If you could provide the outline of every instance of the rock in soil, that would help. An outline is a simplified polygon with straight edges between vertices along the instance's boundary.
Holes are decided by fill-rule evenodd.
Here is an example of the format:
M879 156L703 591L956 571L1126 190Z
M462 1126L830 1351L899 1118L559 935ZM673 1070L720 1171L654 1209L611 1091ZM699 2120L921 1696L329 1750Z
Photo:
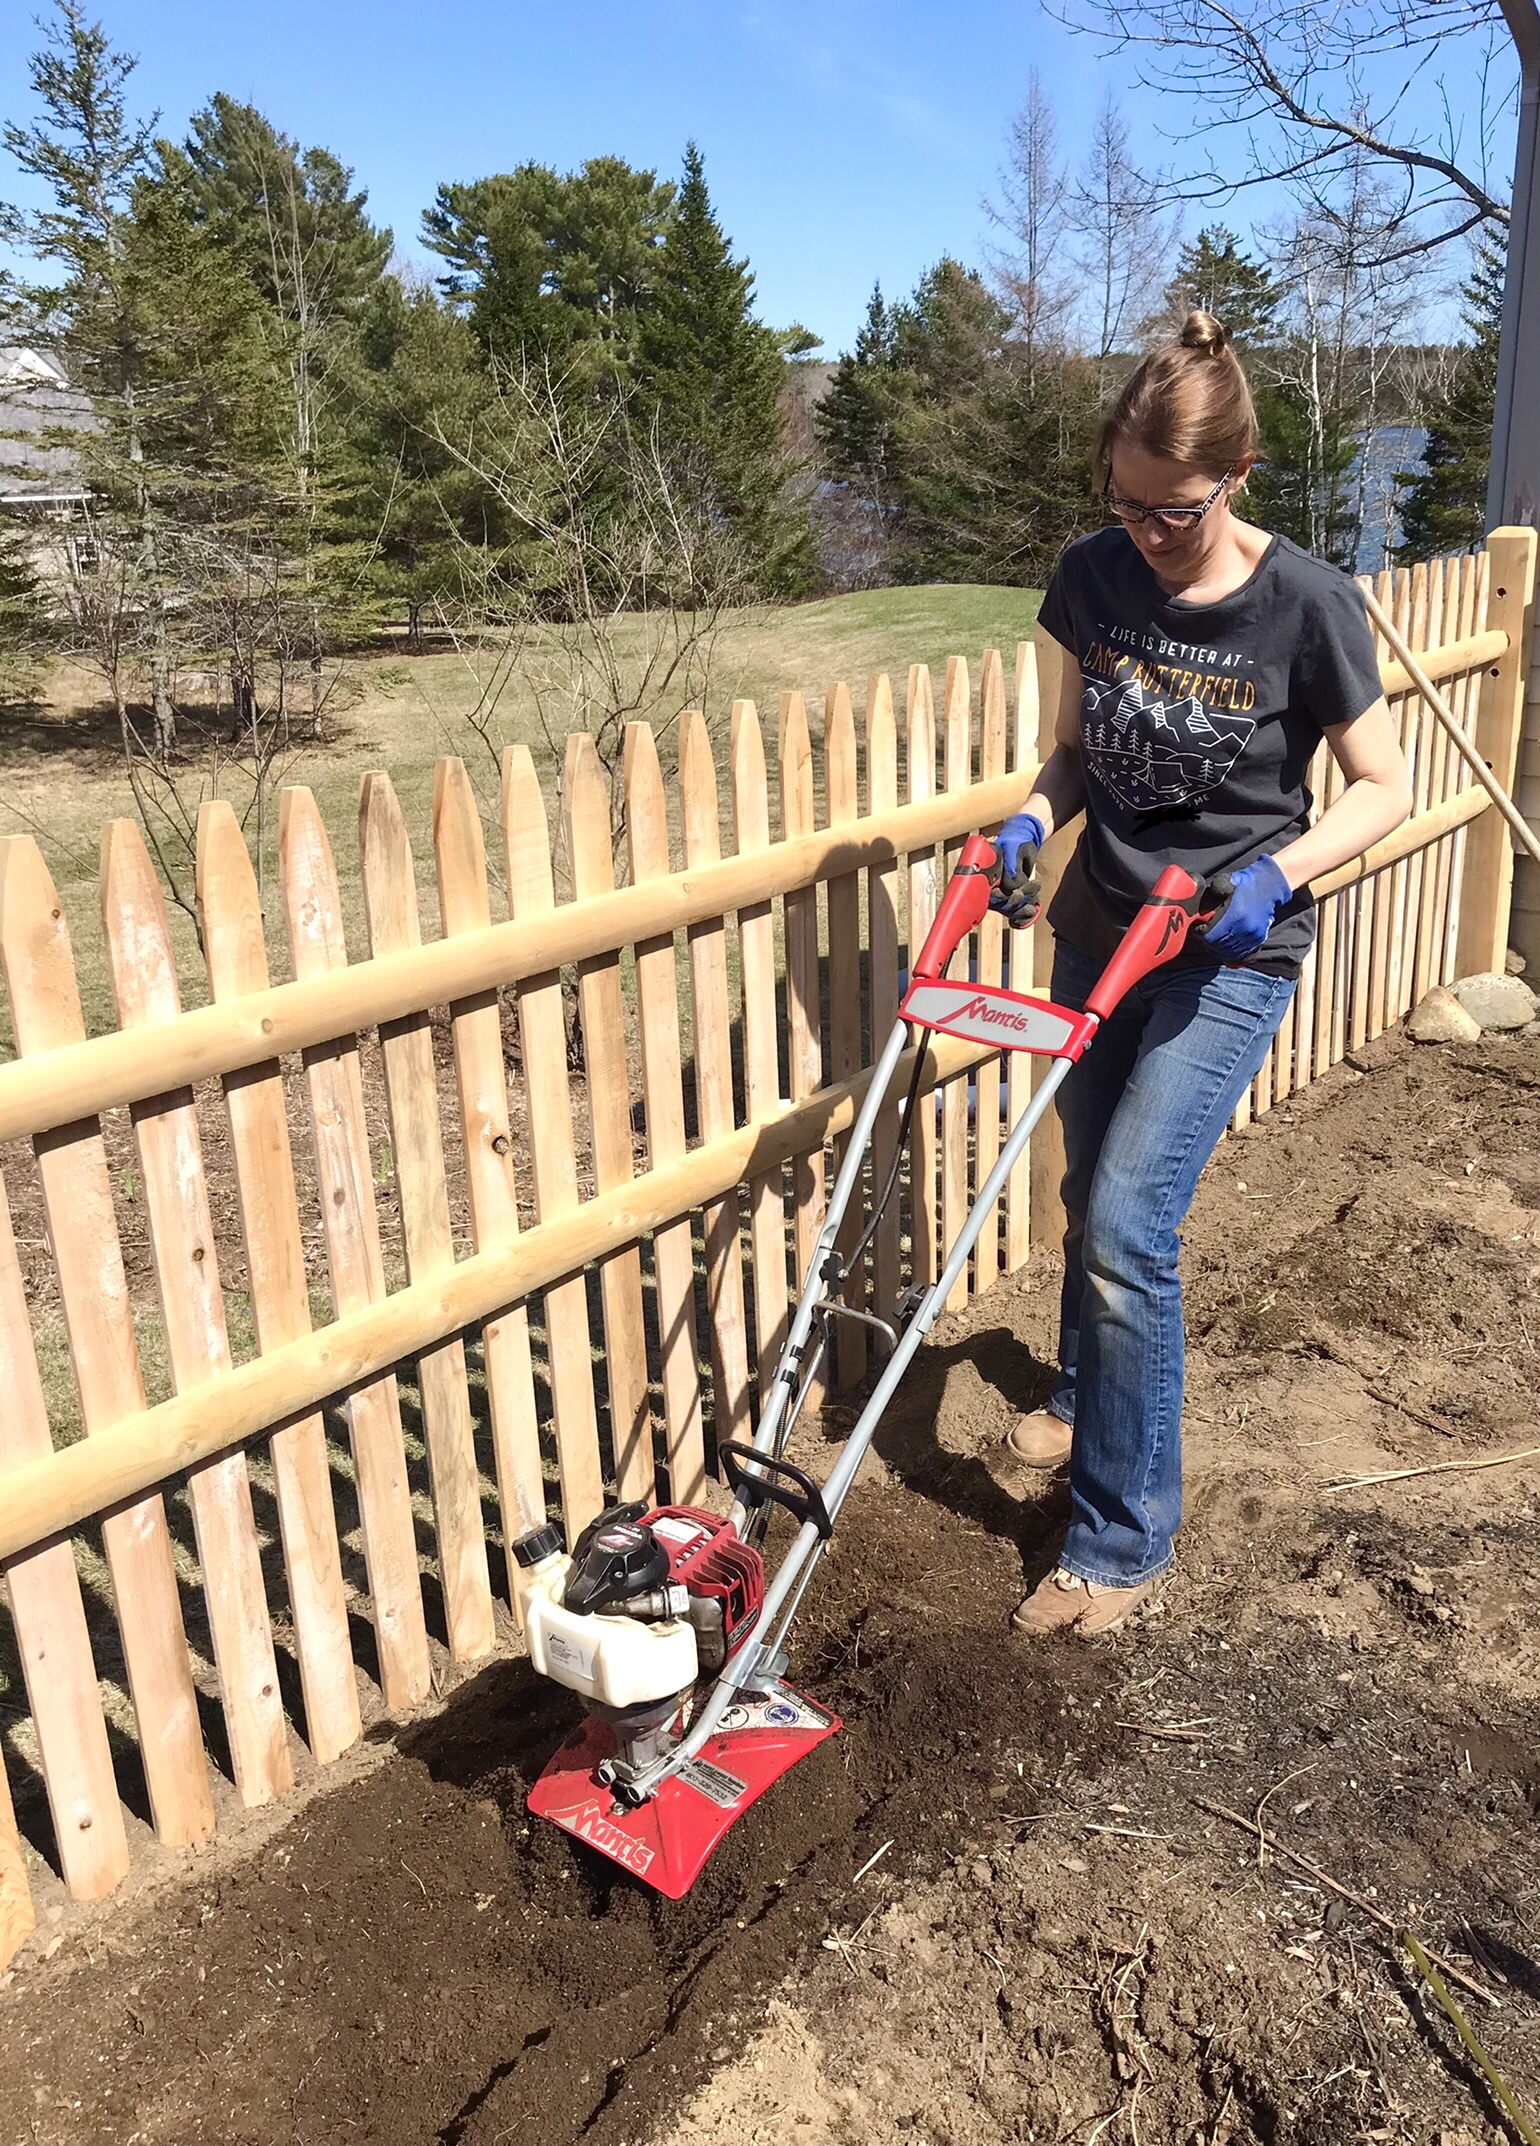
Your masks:
M1540 1005L1534 992L1518 977L1485 972L1458 981L1452 986L1454 995L1483 1031L1521 1029L1536 1018Z
M1409 1016L1406 1023L1407 1032L1416 1042L1431 1044L1473 1040L1481 1034L1480 1023L1446 986L1433 986Z

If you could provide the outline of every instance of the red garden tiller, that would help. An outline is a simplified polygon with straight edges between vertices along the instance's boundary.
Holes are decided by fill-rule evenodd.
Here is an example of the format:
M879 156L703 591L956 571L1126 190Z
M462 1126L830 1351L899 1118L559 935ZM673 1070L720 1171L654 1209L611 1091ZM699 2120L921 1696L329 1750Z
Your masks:
M783 1680L790 1628L859 1468L897 1386L948 1297L993 1206L1059 1086L1128 989L1179 951L1201 913L1202 889L1178 866L1165 869L1080 1013L1000 987L944 978L952 953L982 919L1001 869L994 845L977 835L966 842L865 1095L753 1443L717 1447L734 1500L726 1518L696 1507L625 1505L606 1510L565 1554L554 1524L515 1540L518 1594L533 1668L585 1699L585 1718L553 1756L528 1798L528 1806L673 1899L686 1892L729 1827L780 1776L842 1724ZM855 1250L843 1260L835 1245L911 1029L938 1031L1055 1061L1006 1141L936 1280L894 1325L841 1302L841 1288L895 1191L922 1076L923 1055L917 1051L893 1165ZM822 1485L785 1457L786 1444L825 1352L833 1319L854 1319L883 1333L892 1353ZM797 1521L797 1532L768 1579L762 1546L772 1509L779 1505Z

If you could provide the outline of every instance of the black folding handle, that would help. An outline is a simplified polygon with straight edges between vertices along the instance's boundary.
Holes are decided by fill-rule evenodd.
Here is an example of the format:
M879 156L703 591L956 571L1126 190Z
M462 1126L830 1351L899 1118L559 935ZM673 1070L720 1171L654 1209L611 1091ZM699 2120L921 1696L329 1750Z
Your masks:
M772 1457L749 1444L731 1441L719 1443L717 1451L734 1496L750 1511L767 1501L781 1506L801 1524L813 1523L822 1539L829 1539L833 1527L820 1488L804 1470L785 1460Z

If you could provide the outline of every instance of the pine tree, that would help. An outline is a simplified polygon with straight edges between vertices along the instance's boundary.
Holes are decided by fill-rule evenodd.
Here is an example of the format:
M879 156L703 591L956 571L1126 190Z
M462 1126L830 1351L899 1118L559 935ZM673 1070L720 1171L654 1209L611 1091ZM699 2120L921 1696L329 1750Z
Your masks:
M1189 312L1197 308L1211 314L1228 329L1234 341L1244 348L1264 344L1272 331L1282 295L1267 267L1243 251L1235 234L1224 226L1207 226L1181 249L1175 271L1164 293L1163 310L1145 325L1159 334L1175 336Z
M447 298L464 309L482 349L505 363L548 359L562 371L582 355L611 365L631 363L640 316L651 300L676 190L649 170L635 169L619 158L602 156L565 175L533 162L477 182L440 185L435 206L423 216L423 241L449 264L439 286Z
M200 221L206 222L280 317L306 310L322 328L358 311L383 275L392 247L392 232L369 221L365 191L352 192L353 173L323 147L301 148L255 109L220 93L195 117L185 146L191 198Z
M497 538L497 502L462 459L488 404L491 385L469 324L427 288L408 289L388 274L371 294L359 323L336 517L347 536L363 548L366 578L384 601L406 599L409 646L420 647L423 609L465 595L466 556Z
M852 352L842 354L830 385L815 410L815 426L824 470L835 482L851 485L881 516L897 505L898 467L895 326L877 283Z
M1395 482L1408 487L1402 507L1398 558L1413 562L1478 546L1484 534L1506 263L1503 243L1489 234L1477 246L1471 275L1462 288L1465 321L1473 340L1461 353L1448 387L1427 413L1427 432L1420 469L1396 473Z
M656 418L663 450L697 513L720 520L742 545L748 575L764 594L788 594L806 583L811 561L811 532L804 510L789 497L783 410L784 361L775 335L752 312L753 278L745 263L735 258L711 206L699 150L693 142L687 147L675 214L660 252L655 290L639 327L639 376Z

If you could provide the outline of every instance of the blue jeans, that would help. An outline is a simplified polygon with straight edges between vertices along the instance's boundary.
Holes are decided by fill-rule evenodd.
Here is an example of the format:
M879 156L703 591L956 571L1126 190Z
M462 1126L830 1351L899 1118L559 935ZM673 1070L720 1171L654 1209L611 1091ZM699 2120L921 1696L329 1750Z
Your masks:
M1168 1569L1181 1516L1184 1340L1178 1237L1202 1171L1243 1093L1259 1069L1292 995L1294 979L1241 968L1156 970L1110 1015L1057 1095L1068 1160L1062 1191L1068 1217L1059 1350L1061 1374L1047 1405L1074 1430L1070 1472L1072 1518L1059 1564L1083 1579L1116 1586L1133 1586ZM1054 1000L1080 1011L1100 972L1099 965L1062 941L1056 947L1052 991Z

